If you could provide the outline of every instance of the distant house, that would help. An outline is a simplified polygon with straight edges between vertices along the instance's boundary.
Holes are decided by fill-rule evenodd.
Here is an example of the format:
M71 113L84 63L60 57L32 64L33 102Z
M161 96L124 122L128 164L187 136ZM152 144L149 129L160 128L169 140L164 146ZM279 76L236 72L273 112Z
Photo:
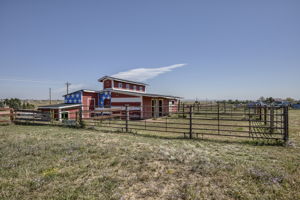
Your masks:
M131 116L141 119L164 116L168 113L177 111L177 107L180 97L168 95L154 94L147 93L146 90L147 84L130 80L126 80L108 76L105 76L97 80L103 84L103 89L99 91L83 89L64 95L64 103L55 105L41 106L37 109L44 111L55 111L55 118L60 119L75 119L76 117L75 112L79 112L80 108L82 111L82 117L87 118L91 117L90 111L96 110L106 112L104 111L111 108L120 109L125 109L125 106L129 106Z

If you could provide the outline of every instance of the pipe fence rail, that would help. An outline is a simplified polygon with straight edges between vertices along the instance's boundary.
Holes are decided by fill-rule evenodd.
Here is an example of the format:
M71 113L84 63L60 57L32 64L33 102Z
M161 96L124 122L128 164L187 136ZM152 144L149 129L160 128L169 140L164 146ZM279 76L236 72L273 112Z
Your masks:
M111 108L99 108L81 107L79 111L57 111L45 112L34 110L6 110L5 116L8 116L11 122L31 124L31 123L75 126L88 126L88 127L116 129L127 132L134 131L138 131L150 133L156 133L161 132L191 138L196 138L206 136L215 136L245 138L272 140L282 140L286 143L289 139L288 116L289 111L288 107L261 106L231 105L220 103L213 103L208 105L192 104L179 104L175 106L153 106L133 107L127 106Z

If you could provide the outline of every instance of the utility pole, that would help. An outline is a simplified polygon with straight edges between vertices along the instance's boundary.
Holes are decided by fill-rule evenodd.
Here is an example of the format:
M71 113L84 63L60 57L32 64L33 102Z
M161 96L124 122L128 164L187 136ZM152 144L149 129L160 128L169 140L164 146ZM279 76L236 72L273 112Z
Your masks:
M64 84L67 86L67 94L69 94L69 86L72 84L68 82Z
M52 102L51 101L51 88L49 88L49 94L50 106Z

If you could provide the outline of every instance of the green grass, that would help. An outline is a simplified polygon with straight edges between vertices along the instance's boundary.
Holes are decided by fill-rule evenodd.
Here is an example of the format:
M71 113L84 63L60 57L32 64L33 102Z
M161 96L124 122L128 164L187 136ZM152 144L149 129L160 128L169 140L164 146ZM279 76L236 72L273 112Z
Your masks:
M195 140L170 138L160 134L151 135L128 133L109 132L49 126L24 126L18 125L0 126L0 199L300 199L300 111L290 111L290 145L286 147L278 145L266 145L250 140L242 140L230 138L207 138Z

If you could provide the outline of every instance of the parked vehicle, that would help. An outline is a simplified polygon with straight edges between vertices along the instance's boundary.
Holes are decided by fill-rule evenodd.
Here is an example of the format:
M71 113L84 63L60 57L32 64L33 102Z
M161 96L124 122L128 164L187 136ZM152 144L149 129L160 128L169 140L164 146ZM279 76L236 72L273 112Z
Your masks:
M294 109L300 109L300 103L294 103L296 104L292 104L291 107Z
M282 107L287 106L291 106L291 103L287 101L275 101L272 105L276 107Z
M251 102L246 105L250 108L253 107L266 106L267 106L267 104L261 101L257 101L255 102Z

